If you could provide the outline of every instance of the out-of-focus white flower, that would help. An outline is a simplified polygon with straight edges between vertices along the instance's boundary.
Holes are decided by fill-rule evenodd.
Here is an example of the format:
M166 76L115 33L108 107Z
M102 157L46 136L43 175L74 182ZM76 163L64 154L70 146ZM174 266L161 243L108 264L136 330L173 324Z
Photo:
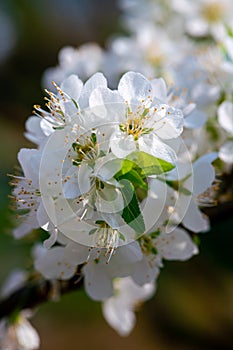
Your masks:
M174 10L180 13L184 16L186 23L186 29L188 33L194 36L204 36L210 34L218 35L218 31L221 31L224 24L231 23L233 19L232 16L233 9L233 5L231 0L224 0L220 2L216 0L197 0L191 3L187 0L172 0L172 6Z
M105 301L102 306L103 314L106 320L110 325L113 328L122 336L127 336L132 330L136 322L135 311L140 304L146 300L152 297L155 292L155 288L154 283L148 283L142 286L137 286L134 282L129 276L125 278L119 278L114 281L114 295L110 298Z
M5 319L0 322L0 348L3 350L35 350L39 348L40 344L40 340L37 332L32 326L27 319L28 317L28 312L25 310L19 314L15 320L11 322Z
M217 101L219 97L220 93L220 88L217 84L215 79L214 83L216 84L211 84L210 81L211 76L208 73L205 68L201 63L199 56L192 52L192 53L179 62L178 64L172 65L170 70L173 78L174 84L176 88L180 89L180 94L184 93L187 95L185 100L194 102L197 106L197 107L202 109L208 107ZM186 78L189 77L189 79Z
M43 86L49 89L54 89L54 87L50 82L55 81L59 86L62 81L66 79L69 75L74 74L78 75L81 79L85 81L92 75L98 71L102 71L102 64L104 57L104 52L97 44L93 43L88 43L83 45L76 49L76 48L69 46L62 48L59 53L58 58L58 66L53 68L49 68L44 72L43 77Z
M232 102L228 101L225 101L219 106L218 111L218 120L220 125L230 136L232 139L233 133L233 106ZM219 151L219 157L225 162L231 164L233 164L233 142L231 138L230 140L224 143L221 147Z
M160 230L150 233L146 234L140 238L139 242L143 253L143 259L142 259L134 264L134 271L132 275L131 275L133 279L138 285L142 286L146 283L154 281L159 276L160 269L163 265L162 263L163 259L168 260L173 260L184 261L189 259L198 253L198 249L186 231L182 229L176 228L172 232L168 233L160 232Z
M230 134L233 135L233 103L229 101L225 101L219 106L218 113L218 119L220 126Z
M221 146L219 152L219 158L226 163L231 164L233 164L233 141L229 141L225 143Z
M162 26L166 26L166 31L168 30L171 34L170 29L173 25L173 18L174 18L170 4L169 0L159 0L155 1L147 0L121 0L117 2L119 3L119 7L123 10L122 21L124 26L133 33L139 29L137 28L143 27L147 23L151 23ZM174 29L173 34L175 34L178 30L176 25L176 32Z
M172 186L172 181L177 180L177 175L180 185L180 189L178 193L179 199L173 213L173 217L171 220L178 221L182 220L183 226L194 232L204 232L209 230L209 222L207 217L199 210L199 206L206 206L213 205L213 198L209 197L206 192L212 185L215 178L215 170L211 163L218 157L218 153L212 153L203 156L196 160L193 165L193 173L190 173L190 168L188 168L186 164L177 164L176 171L171 172L168 176L168 180L171 180L171 184ZM189 198L191 195L189 203L187 201L187 197Z

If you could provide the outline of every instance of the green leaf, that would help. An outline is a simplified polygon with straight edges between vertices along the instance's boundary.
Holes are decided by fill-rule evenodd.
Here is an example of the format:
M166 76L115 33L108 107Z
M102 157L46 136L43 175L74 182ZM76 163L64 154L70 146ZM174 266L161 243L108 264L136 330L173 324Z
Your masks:
M143 217L141 213L138 201L136 196L134 187L131 182L125 179L121 179L121 186L122 184L121 190L124 201L125 207L123 210L122 215L121 215L125 222L136 232L140 234L144 232L145 232L145 226Z
M131 161L126 159L122 161L122 164L121 169L113 176L117 179L119 178L123 175L124 175L130 171L131 171L134 165L135 164Z
M148 186L146 182L143 179L143 178L140 173L133 169L132 170L128 172L123 175L120 176L116 179L119 181L123 179L129 180L133 185L135 189L138 188L139 188L143 189L147 191L148 190Z
M166 161L159 158L153 156L145 152L141 151L137 151L133 152L127 156L127 160L129 160L135 164L133 168L136 168L138 172L140 168L141 176L144 174L144 176L157 175L167 172L173 169L174 165Z

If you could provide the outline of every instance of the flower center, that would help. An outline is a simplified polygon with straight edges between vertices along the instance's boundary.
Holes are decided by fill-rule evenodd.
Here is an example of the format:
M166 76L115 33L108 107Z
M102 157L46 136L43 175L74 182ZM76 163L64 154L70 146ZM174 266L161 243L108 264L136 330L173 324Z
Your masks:
M146 120L150 119L149 118L148 115L149 109L147 108L143 108L143 113L139 113L139 111L137 111L133 116L131 111L128 111L128 120L124 123L120 124L119 127L122 132L126 132L128 135L132 135L135 141L137 141L140 136L144 134L148 134L149 132L153 130L153 128L146 128L144 124Z
M221 2L215 2L207 4L204 5L201 11L202 16L206 19L207 22L211 23L215 23L221 20L224 15L225 15L226 11L225 7L224 6Z
M73 159L73 165L77 165L78 167L82 161L91 162L97 158L98 154L98 146L95 133L92 133L90 137L81 138L83 137L81 137L76 140L72 145L73 149L77 154L77 158Z
M106 259L106 263L110 263L109 262L112 256L115 252L119 244L119 240L120 234L117 230L110 227L105 221L99 223L99 228L93 230L95 234L96 238L95 237L96 241L95 244L97 244L97 247L106 249L105 255Z
M158 230L148 235L144 235L140 237L138 241L142 250L143 254L147 255L148 254L158 255L156 254L158 253L155 244L154 239L158 237L160 233L160 229L158 229Z
M156 67L161 67L164 61L164 56L161 50L160 51L156 45L156 50L155 48L150 46L146 51L146 57L149 62Z

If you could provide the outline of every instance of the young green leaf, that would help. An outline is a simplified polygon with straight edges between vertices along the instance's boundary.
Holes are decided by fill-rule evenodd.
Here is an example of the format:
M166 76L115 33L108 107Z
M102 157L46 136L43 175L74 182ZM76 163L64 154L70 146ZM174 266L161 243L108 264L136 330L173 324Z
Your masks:
M134 164L134 168L141 169L141 173L142 173L146 176L154 175L158 175L169 171L173 169L174 165L162 159L152 156L152 155L142 151L137 151L133 152L127 156L127 160L128 160L132 161L135 165Z
M135 230L136 233L143 233L145 230L145 226L143 217L141 213L138 201L136 196L134 187L131 182L123 178L120 182L122 186L121 189L122 195L124 200L125 208L124 208L121 216L128 225Z

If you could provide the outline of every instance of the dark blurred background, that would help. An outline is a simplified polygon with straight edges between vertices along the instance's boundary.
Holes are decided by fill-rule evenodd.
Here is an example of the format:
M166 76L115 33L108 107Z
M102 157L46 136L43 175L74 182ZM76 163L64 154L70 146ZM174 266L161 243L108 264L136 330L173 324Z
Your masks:
M213 228L210 232L200 235L200 255L185 263L174 262L166 263L158 282L157 294L150 302L146 303L137 315L138 321L135 329L128 338L120 338L103 320L100 304L92 302L82 291L63 297L60 303L49 303L41 307L32 320L41 335L41 350L88 349L121 349L196 350L215 350L233 349L233 224L231 213L221 213L214 220ZM12 268L31 266L30 251L31 242L26 241L16 241L11 237L12 219L7 196L10 192L6 173L13 173L17 160L18 149L31 145L23 138L24 122L31 113L33 104L43 102L43 95L41 84L41 77L46 67L57 65L57 56L59 49L66 45L78 46L86 42L96 42L103 46L110 34L121 31L119 23L119 12L115 1L103 0L29 0L0 0L0 152L1 164L0 183L1 187L0 208L0 224L1 228L0 243L0 280L1 284Z

